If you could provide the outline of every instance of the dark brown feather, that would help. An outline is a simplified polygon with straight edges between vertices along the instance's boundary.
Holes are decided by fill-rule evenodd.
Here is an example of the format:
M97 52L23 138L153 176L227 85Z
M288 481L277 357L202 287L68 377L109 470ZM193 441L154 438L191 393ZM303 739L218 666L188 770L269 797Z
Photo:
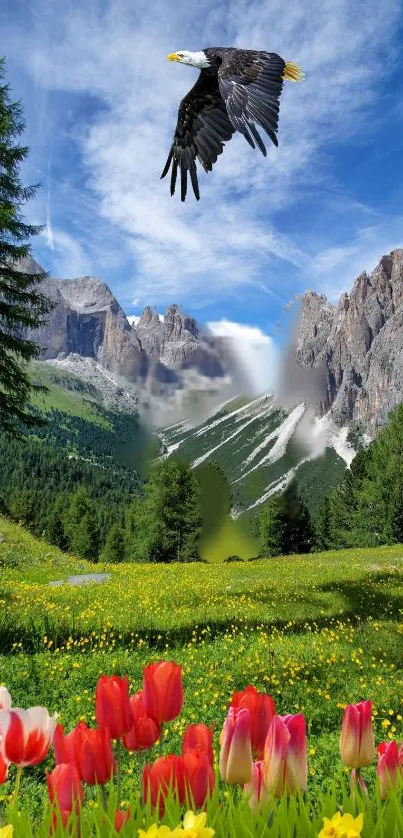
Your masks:
M171 185L171 195L175 190L178 164L181 170L181 200L185 201L187 188L187 172L190 172L191 183L196 199L200 199L196 165L197 158L206 171L211 171L213 165L223 150L224 143L231 138L235 130L228 116L220 91L216 72L202 70L195 85L180 104L177 125L172 146L161 177L166 177L172 162Z

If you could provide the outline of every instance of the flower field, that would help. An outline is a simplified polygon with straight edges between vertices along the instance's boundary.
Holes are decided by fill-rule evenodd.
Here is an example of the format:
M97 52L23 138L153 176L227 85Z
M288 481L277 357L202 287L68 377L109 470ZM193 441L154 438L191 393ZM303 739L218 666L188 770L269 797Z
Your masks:
M363 824L347 827L365 836L403 836L403 822L395 799L382 802L376 777L376 757L363 770L368 796L359 785L350 793L351 766L343 765L338 744L345 707L370 698L375 743L403 740L403 547L349 551L225 565L97 565L95 570L111 574L106 583L77 586L49 584L76 574L93 572L95 567L61 553L0 518L0 627L1 681L10 691L14 707L46 706L68 733L80 720L90 727L97 725L94 691L101 675L128 677L131 695L142 689L143 667L161 660L174 661L182 667L184 698L182 711L164 725L163 754L181 754L183 736L190 724L214 725L214 771L218 773L219 738L232 696L250 684L273 698L279 718L303 715L307 725L307 796L280 797L274 810L269 800L262 811L253 813L238 786L219 781L207 806L207 825L189 827L188 834L196 836L213 829L216 836L314 836L327 827L326 835L342 835L342 827L323 824L323 816L331 821L339 805L357 821L359 810L364 812ZM138 803L139 777L144 755L123 749L120 790L114 783L107 815L97 785L86 788L83 836L115 835L111 810L130 811L130 821L122 822L120 835L135 835L159 822L148 803L145 808ZM44 774L55 766L52 748L44 763L23 769L17 811L13 792L16 776L13 764L1 789L4 827L12 822L15 836L49 835L49 820L40 827L48 794ZM185 835L184 808L169 800L161 822ZM157 758L160 745L154 743L149 764Z

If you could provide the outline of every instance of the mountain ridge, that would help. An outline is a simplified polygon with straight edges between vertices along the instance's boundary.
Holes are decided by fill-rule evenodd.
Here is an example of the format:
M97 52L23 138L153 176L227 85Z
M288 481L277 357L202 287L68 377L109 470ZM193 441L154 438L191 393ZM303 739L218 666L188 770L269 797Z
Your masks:
M295 356L297 365L319 370L323 373L316 406L321 416L329 411L338 425L358 421L373 437L378 428L385 423L388 413L403 400L403 249L396 249L383 256L370 275L363 271L354 282L351 292L342 294L337 304L332 305L325 296L310 290L303 295L295 343Z

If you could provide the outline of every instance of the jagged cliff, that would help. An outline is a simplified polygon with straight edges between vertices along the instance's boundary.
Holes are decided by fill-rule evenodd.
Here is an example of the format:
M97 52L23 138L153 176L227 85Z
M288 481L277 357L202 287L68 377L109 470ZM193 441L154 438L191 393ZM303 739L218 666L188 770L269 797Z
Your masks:
M54 305L45 325L29 334L42 348L41 356L43 360L56 360L60 362L70 358L74 367L78 357L92 359L104 369L130 382L138 382L146 385L149 392L160 392L165 387L181 387L184 372L190 370L203 377L210 379L220 378L226 375L226 359L219 340L204 334L195 320L184 313L176 304L168 308L162 321L155 310L146 307L136 325L130 324L123 310L107 285L92 275L73 279L56 279L49 277L42 283L41 291L52 300ZM33 272L43 270L31 259L24 267Z
M296 361L300 366L321 368L323 372L321 391L318 395L318 408L321 415L330 409L336 422L341 425L353 420L361 422L372 435L384 423L390 410L403 400L403 249L397 249L382 258L370 276L364 272L356 280L350 294L344 293L336 306L331 305L325 297L309 290L303 297L295 348Z

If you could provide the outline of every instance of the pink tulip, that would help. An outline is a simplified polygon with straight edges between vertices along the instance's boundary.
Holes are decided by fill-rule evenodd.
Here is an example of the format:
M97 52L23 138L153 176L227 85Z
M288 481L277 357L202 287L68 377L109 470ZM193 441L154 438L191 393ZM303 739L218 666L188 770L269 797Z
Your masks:
M0 686L0 710L10 710L12 706L12 701L11 696L8 690L5 686Z
M253 763L253 770L252 781L244 785L244 796L247 798L250 808L255 811L265 804L269 797L269 793L264 782L264 761L258 761Z
M374 757L375 747L371 716L372 708L370 700L348 705L345 709L340 740L340 749L341 757L346 766L355 769L361 768L370 764Z
M377 750L378 758L377 772L379 780L381 795L382 800L386 800L391 790L397 788L400 782L403 778L403 748L399 751L397 743L394 741L380 743Z
M26 710L17 708L8 711L4 710L0 711L0 718L1 750L4 758L9 762L21 767L36 765L44 760L47 755L52 739L56 723L56 716L50 717L47 709L42 707L33 707Z
M251 739L251 730L250 711L246 709L237 709L230 706L220 737L220 743L221 747L219 765L220 774L223 781L232 785L237 784L243 785L252 781L253 765Z
M292 794L307 787L307 745L305 717L301 714L294 715L275 716L271 723L266 741L264 757L265 771L265 781L267 788L276 798L284 794Z

